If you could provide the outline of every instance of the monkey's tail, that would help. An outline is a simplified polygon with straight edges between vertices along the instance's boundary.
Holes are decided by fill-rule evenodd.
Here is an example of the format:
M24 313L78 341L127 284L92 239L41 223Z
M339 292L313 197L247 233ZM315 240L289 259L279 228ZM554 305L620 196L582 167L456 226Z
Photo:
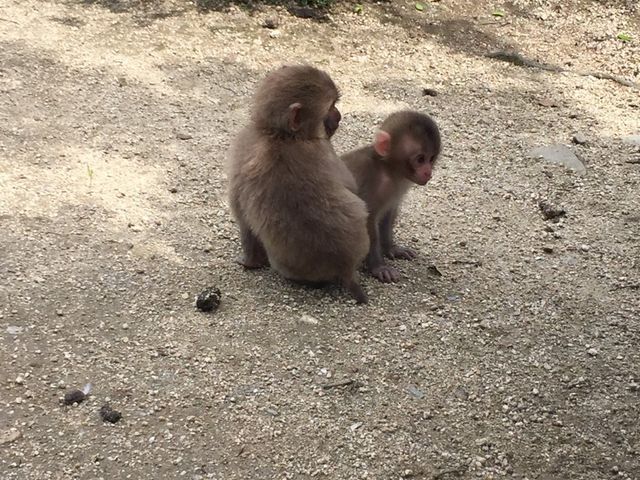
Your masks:
M354 274L350 273L348 277L341 282L343 286L351 295L355 299L358 304L368 304L368 297L359 282L354 278Z

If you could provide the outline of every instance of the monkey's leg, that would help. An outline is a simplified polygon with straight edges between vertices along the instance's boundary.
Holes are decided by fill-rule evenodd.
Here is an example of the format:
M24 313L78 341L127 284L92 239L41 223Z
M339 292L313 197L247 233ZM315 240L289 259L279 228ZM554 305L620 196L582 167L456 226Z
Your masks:
M378 226L374 216L370 214L367 224L370 241L370 249L366 259L366 266L370 273L379 280L384 283L397 282L401 276L398 270L390 266L386 265L383 257L379 234L378 233Z
M417 257L417 252L407 247L400 246L395 244L393 238L393 230L398 213L398 208L393 208L382 217L379 227L380 235L380 241L382 253L389 258L396 259L402 259L411 260Z
M248 269L254 269L263 268L269 266L268 256L262 243L251 231L246 224L242 220L238 220L240 231L241 243L243 252L243 256L237 259L236 262Z

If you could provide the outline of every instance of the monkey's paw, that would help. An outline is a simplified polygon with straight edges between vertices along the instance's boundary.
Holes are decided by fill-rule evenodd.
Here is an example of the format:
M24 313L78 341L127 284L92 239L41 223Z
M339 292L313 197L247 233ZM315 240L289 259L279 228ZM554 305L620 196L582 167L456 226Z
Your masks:
M392 267L385 265L381 265L381 266L370 269L371 274L379 280L384 283L388 283L397 282L400 278L400 274L398 270Z
M394 259L400 259L411 260L415 259L417 255L416 251L407 247L397 246L399 245L393 245L387 253L387 257Z

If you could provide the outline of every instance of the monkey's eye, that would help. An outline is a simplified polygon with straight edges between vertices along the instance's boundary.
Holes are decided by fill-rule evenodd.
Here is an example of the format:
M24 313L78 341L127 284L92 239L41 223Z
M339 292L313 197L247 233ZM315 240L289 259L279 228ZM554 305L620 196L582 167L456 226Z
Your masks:
M425 159L424 155L421 154L416 157L416 162L419 164L424 164L426 159Z

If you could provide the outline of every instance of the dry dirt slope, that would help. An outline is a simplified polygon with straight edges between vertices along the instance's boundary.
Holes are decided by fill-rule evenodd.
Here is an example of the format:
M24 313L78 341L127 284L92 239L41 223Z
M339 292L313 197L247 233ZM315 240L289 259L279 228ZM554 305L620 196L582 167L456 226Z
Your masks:
M638 81L640 32L634 5L628 2L520 2L501 6L506 16L493 18L494 3L441 0L418 13L411 3L366 4L360 17L343 3L326 23L299 19L271 9L198 8L188 3L1 0L0 15L0 479L95 478L258 478L509 478L569 479L640 478L639 412L640 152L620 139L640 132L639 91L602 79L521 68L482 57L490 49L512 47L532 58L577 70L604 72ZM410 193L398 237L422 251L419 261L399 264L406 280L392 287L365 280L372 304L358 309L339 291L309 291L289 285L268 272L246 273L230 262L239 247L225 201L222 159L231 137L246 118L246 101L258 78L274 64L307 60L328 70L342 88L344 120L335 142L339 152L367 141L384 114L404 106L431 112L441 125L446 145L440 170L428 188ZM584 177L527 157L530 148L552 143L569 144L588 167ZM223 305L213 316L193 309L193 295L209 284L223 291ZM92 382L92 396L76 408L59 405L64 391ZM541 199L565 208L568 215L557 224L543 220L537 206ZM117 425L104 425L96 412L106 402L123 413ZM280 15L278 34L259 27L264 17ZM576 131L586 136L587 145L570 145ZM628 32L634 40L624 45L614 37ZM437 97L421 96L424 87L436 89Z

